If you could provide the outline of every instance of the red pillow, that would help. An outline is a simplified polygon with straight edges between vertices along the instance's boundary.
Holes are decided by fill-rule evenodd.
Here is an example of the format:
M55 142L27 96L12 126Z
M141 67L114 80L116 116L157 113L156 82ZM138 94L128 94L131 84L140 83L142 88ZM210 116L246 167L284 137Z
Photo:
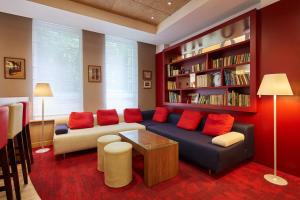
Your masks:
M233 125L234 119L235 118L228 114L209 114L205 123L203 130L203 134L214 136L221 135L230 132L231 129Z
M163 122L167 121L168 113L168 109L164 107L156 107L155 114L154 112L153 119L151 120L158 122Z
M184 110L184 111L181 116L179 122L177 123L177 127L182 128L188 130L192 130L190 131L196 130L202 118L202 116L200 112L194 111Z
M97 113L97 117L98 125L109 125L118 124L119 122L119 118L117 113L115 109L107 109L105 110L98 110Z
M142 114L140 109L138 108L127 108L125 109L124 110L124 118L125 122L130 123L138 122L142 122L143 120Z
M91 112L72 112L69 117L69 125L70 129L77 129L86 128L90 128L94 126L94 120L93 113Z

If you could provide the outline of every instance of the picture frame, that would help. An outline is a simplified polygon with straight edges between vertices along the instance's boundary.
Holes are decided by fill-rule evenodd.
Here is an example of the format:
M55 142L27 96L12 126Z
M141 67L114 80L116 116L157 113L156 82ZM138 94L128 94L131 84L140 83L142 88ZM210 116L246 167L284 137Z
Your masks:
M152 71L148 70L143 70L143 80L152 80Z
M102 80L101 76L102 76L101 70L101 66L92 65L88 65L88 82L100 83Z
M26 79L26 66L25 59L21 58L5 57L4 58L4 78L7 79Z
M150 81L144 81L143 87L145 88L143 89L151 89L152 87L152 82Z

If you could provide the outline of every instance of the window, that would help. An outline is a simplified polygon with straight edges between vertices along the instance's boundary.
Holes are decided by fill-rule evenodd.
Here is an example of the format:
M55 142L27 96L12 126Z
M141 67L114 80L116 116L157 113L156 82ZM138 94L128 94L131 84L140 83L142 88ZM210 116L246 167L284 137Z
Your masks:
M45 98L45 116L60 115L66 115L73 111L83 111L83 91L82 87L83 83L82 66L82 32L81 30L37 20L33 20L33 90L36 83L41 82L49 83L52 89L53 97L49 97ZM41 104L40 97L33 97L33 114L35 118L41 116Z
M105 36L105 70L106 102L106 108L116 108L119 113L123 112L123 109L129 107L138 107L138 83L137 53L137 42L111 36Z

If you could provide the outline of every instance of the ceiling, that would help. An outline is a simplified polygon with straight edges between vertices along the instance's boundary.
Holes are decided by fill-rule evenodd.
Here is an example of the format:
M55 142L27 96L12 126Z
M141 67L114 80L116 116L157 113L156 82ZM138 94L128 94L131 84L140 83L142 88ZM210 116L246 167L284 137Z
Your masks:
M137 41L158 45L169 44L173 44L198 33L202 32L255 8L260 9L279 0L190 0L184 5L157 25L146 22L123 15L114 13L80 3L68 0L1 0L0 12L8 13L12 14L46 21L82 29L125 38ZM141 2L167 2L164 0L138 0ZM124 1L128 0L107 0L107 2ZM88 2L97 1L93 0L85 0ZM102 2L102 0L98 0L97 2ZM141 10L146 13L145 9Z
M191 0L70 0L72 1L89 6L93 7L93 8L105 10L110 12L138 20L148 23L152 24L157 25L176 11L182 7Z

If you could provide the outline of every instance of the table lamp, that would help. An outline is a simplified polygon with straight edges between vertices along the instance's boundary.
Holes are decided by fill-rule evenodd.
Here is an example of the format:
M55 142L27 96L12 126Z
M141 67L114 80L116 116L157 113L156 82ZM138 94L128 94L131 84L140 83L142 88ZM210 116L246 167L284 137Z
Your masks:
M289 183L284 179L278 176L277 175L277 143L276 116L276 99L277 95L293 95L293 93L286 74L284 73L280 73L278 74L270 74L264 75L262 82L257 93L259 96L264 95L272 95L274 100L273 107L274 105L274 159L274 174L268 174L264 175L264 177L267 181L277 185L285 186Z
M44 145L44 111L44 97L51 97L53 96L50 85L47 83L37 83L34 90L33 95L36 97L42 97L42 124L41 141L41 148L36 151L36 153L44 153L50 150L49 148L45 148Z

